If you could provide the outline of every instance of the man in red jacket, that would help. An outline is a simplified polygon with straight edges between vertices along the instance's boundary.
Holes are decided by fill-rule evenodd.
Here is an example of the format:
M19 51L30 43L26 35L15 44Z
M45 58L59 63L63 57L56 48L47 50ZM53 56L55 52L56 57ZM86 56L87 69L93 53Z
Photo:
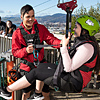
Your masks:
M20 64L20 71L22 74L23 75L25 74L35 67L37 67L33 64L38 64L38 62L44 63L45 62L43 58L44 58L44 48L39 49L35 49L34 50L33 45L38 44L42 44L44 40L47 44L52 45L50 44L54 45L58 45L59 46L55 46L53 47L58 48L60 47L59 43L60 45L61 40L57 39L54 35L50 33L44 25L38 24L37 20L35 19L34 10L31 5L26 5L21 8L21 16L22 24L21 22L20 27L15 30L12 37L12 53L15 57L23 59L22 60L22 62ZM36 81L36 88L34 96L37 97L37 96L42 99L44 98L44 100L50 100L49 95L48 86L44 85L43 93L44 97L41 95L39 90L41 86L42 85L43 85L41 81ZM34 81L33 84L33 85L29 87L24 89L23 92L22 96L22 100L26 100L29 96L30 95L30 91L32 90L35 85ZM34 100L38 100L36 99L31 99ZM35 52L35 54L32 53Z

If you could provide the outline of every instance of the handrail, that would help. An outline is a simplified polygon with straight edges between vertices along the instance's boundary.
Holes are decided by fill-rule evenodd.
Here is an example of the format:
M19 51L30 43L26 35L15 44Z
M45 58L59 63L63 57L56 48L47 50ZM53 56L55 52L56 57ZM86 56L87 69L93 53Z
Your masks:
M11 48L12 42L12 37L9 37L5 36L5 37L2 35L0 35L0 53L5 52L9 49Z

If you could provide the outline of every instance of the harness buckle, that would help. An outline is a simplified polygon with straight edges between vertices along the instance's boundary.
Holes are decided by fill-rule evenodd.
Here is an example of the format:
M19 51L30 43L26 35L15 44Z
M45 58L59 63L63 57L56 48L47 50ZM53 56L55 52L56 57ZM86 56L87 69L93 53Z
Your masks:
M38 59L36 59L38 60L33 62L35 66L38 66L39 64L40 63Z

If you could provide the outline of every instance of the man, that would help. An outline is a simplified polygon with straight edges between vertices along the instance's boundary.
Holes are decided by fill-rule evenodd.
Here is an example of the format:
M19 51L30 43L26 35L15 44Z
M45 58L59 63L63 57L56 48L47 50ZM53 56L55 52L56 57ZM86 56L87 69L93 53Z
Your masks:
M0 35L4 35L6 26L6 23L2 21L1 20L1 15L0 17Z
M47 44L52 45L50 44L54 45L58 45L59 46L55 46L53 47L58 48L60 47L60 43L61 41L55 37L50 33L44 25L38 24L37 20L35 19L34 10L31 5L26 5L21 8L21 16L22 24L21 22L20 27L15 30L12 37L12 53L15 57L20 58L22 58L22 62L20 64L20 71L22 75L23 75L30 71L31 69L36 68L36 64L37 66L40 61L42 63L47 62L43 59L44 57L44 48L37 49L33 48L33 44L35 48L35 44L43 44L43 42L44 40ZM49 92L48 88L50 88L46 85L44 85L44 87L42 91L41 92L42 92L43 90L43 95L42 97L42 93L40 93L40 91L43 84L42 83L42 82L37 80L36 83L35 97L37 97L43 99L44 97L44 100L50 100L49 96ZM29 95L31 90L32 90L35 85L34 81L33 83L34 84L29 87L23 90L24 93L22 95L22 100L26 100L30 95ZM36 100L38 99L34 99L34 96L32 100Z

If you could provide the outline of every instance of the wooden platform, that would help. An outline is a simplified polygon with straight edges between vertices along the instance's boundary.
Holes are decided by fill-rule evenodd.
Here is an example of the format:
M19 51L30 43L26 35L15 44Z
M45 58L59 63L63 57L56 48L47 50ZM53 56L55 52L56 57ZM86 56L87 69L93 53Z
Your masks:
M52 90L51 89L50 100L100 100L100 94L92 93L68 93L70 94L65 93L58 91L60 92L54 92L56 91Z

